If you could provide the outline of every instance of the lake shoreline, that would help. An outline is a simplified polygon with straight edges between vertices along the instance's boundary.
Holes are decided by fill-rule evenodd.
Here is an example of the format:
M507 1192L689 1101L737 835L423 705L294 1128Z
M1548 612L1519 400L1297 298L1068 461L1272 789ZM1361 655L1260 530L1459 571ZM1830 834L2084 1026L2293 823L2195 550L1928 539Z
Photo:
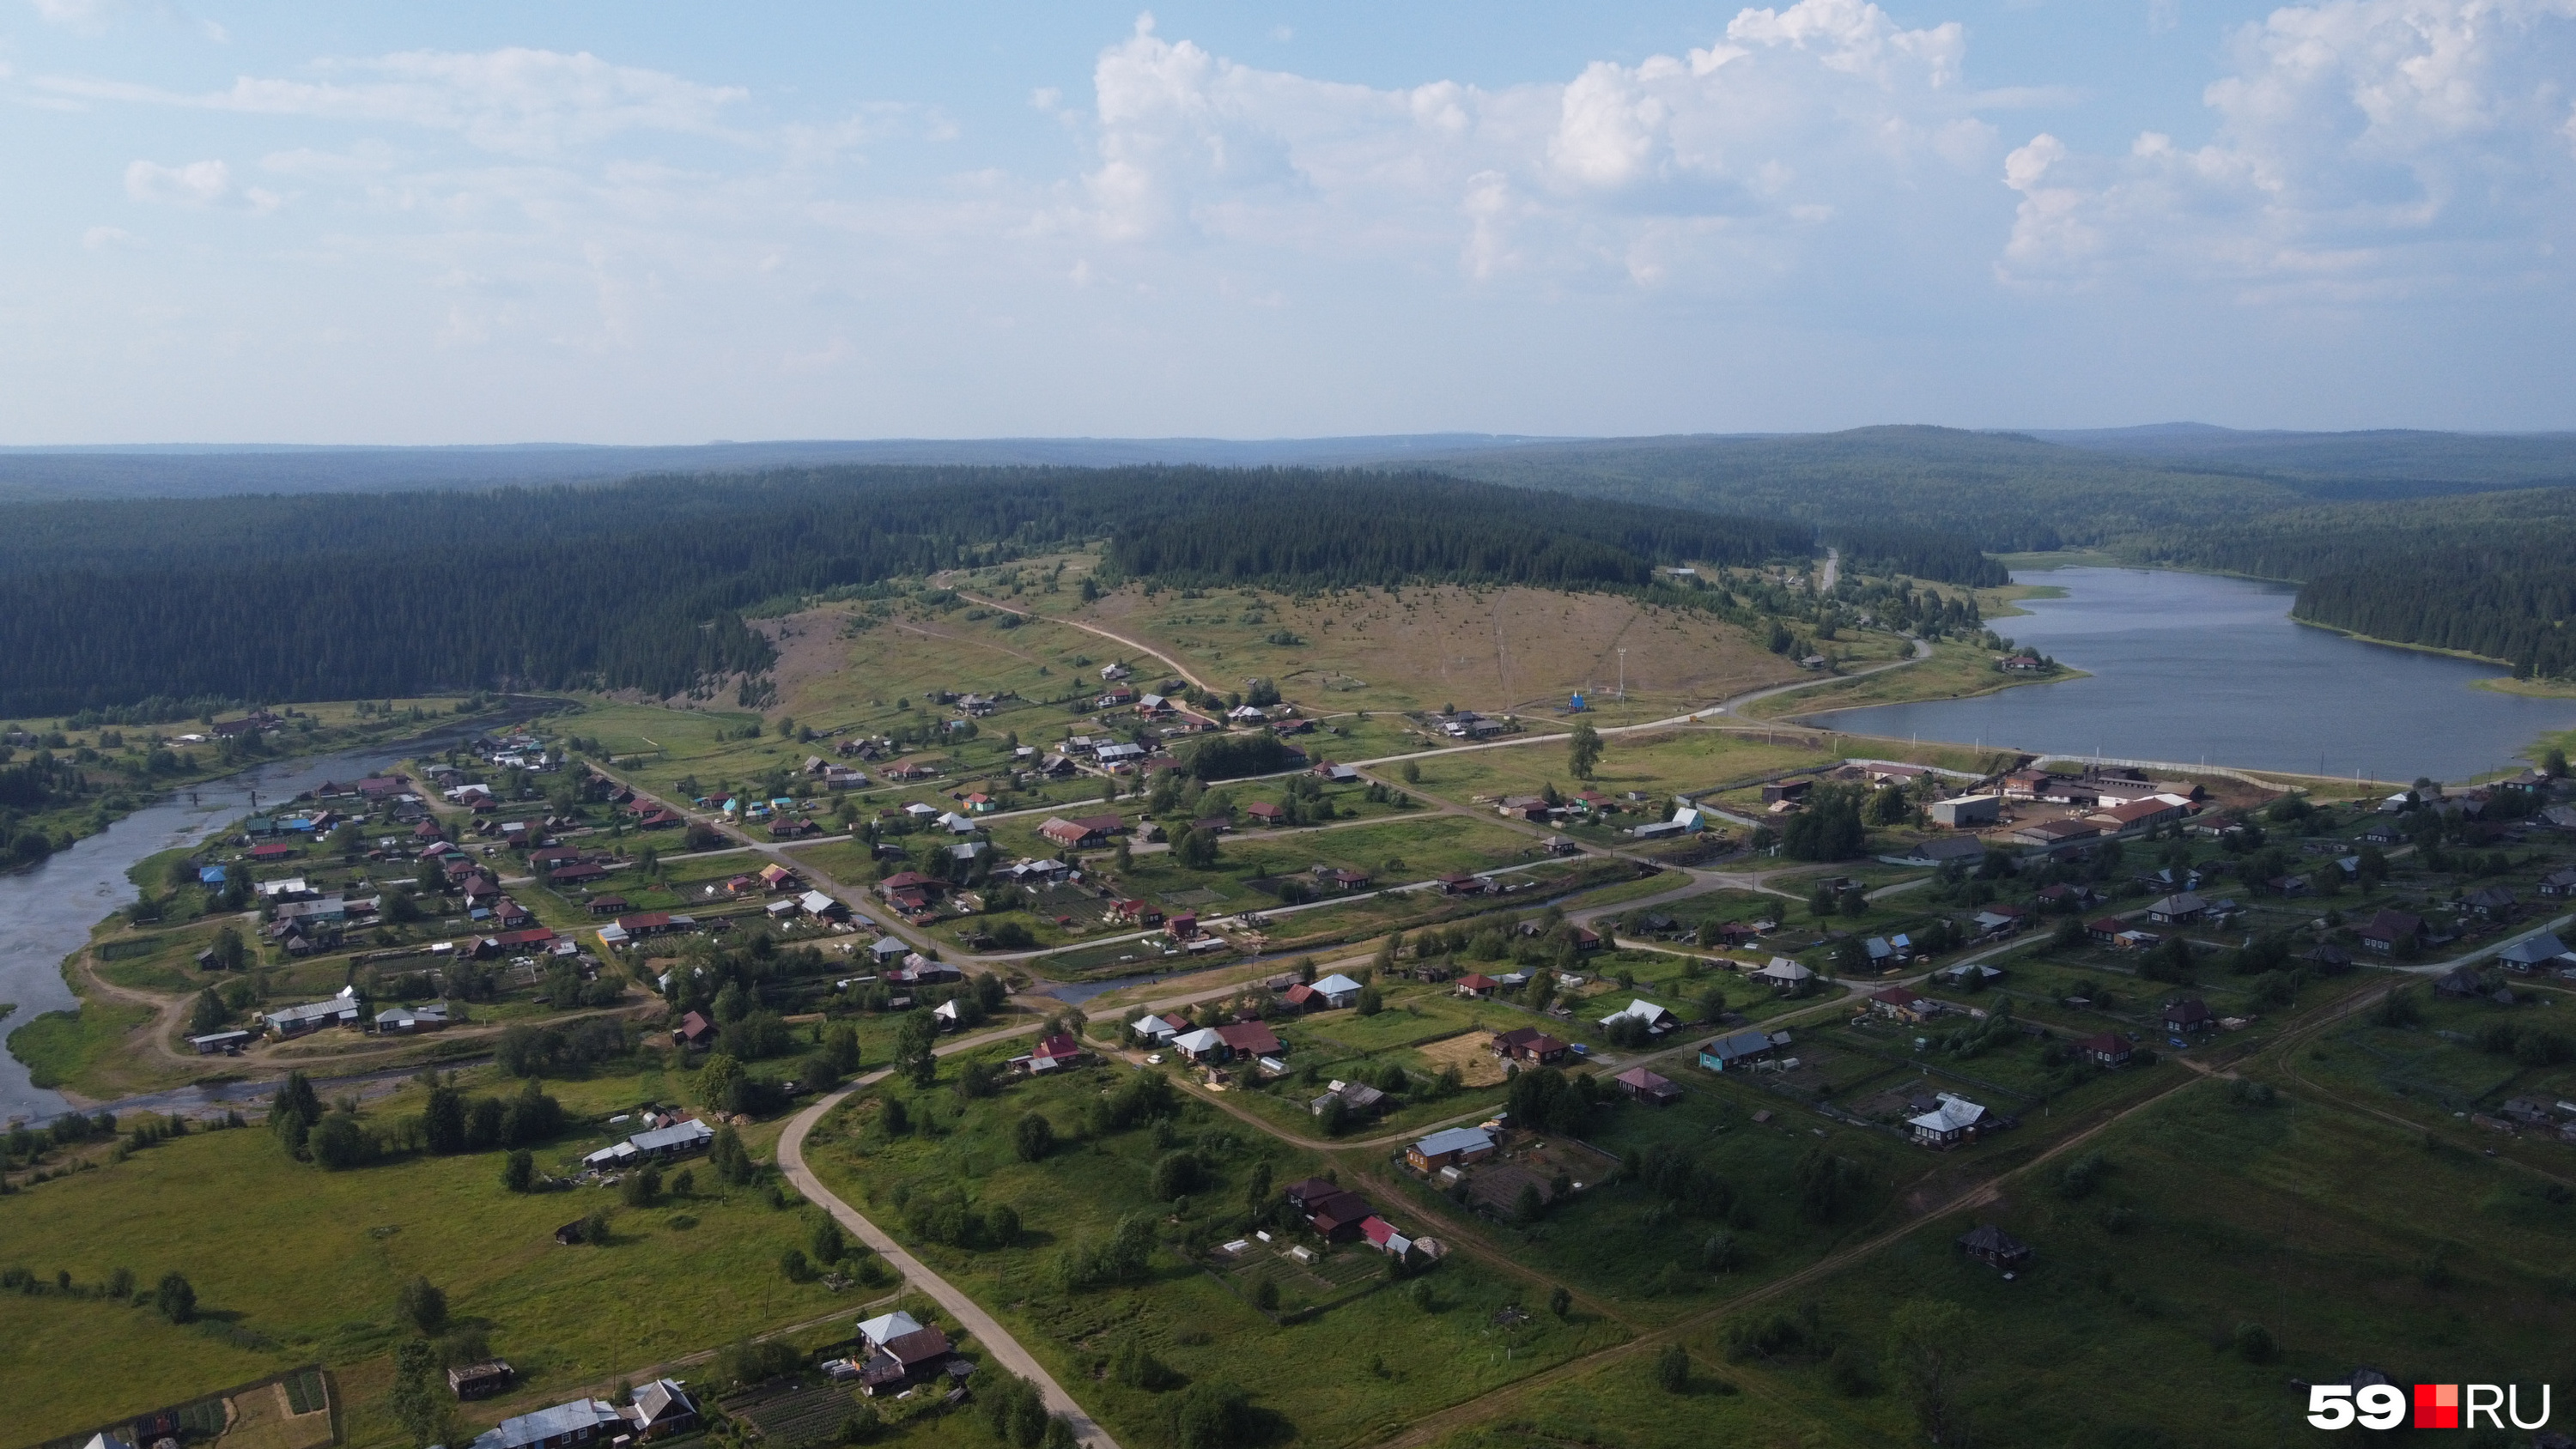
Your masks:
M2060 659L2068 673L2043 680L1998 681L1951 698L1807 706L1785 717L1798 724L1882 738L1978 745L2074 758L2161 759L2319 780L2444 778L2465 781L2521 767L2576 727L2576 696L2496 678L2495 660L2359 636L2292 616L2296 590L2285 583L2190 570L2070 562L2014 576L2016 587L2042 582L2065 596L2021 595L2030 606L2015 626L2018 645Z

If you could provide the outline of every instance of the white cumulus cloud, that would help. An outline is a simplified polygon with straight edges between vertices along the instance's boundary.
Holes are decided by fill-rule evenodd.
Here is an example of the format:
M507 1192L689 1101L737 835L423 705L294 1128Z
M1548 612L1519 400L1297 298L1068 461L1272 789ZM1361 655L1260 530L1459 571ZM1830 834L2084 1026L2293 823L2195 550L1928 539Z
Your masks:
M2516 268L2496 268L2499 257L2543 243L2576 222L2576 166L2563 106L2576 65L2576 0L2332 0L2280 9L2233 35L2230 71L2204 92L2218 125L2206 145L2185 146L2158 132L2142 133L2124 155L2076 155L2045 134L2010 155L2004 183L2022 196L2001 268L2009 278L2076 283L2126 271L2285 286L2345 296L2487 282Z
M1803 0L1781 9L1745 9L1709 47L1628 64L1597 60L1562 81L1489 89L1442 80L1397 90L1354 85L1242 64L1157 33L1148 16L1126 40L1103 51L1095 69L1097 162L1084 178L1086 206L1064 221L1103 239L1133 243L1253 242L1337 255L1444 255L1471 278L1529 270L1565 277L1586 273L1647 285L1738 270L1724 253L1841 218L1883 219L1945 196L1966 201L1998 148L1978 98L1957 86L1965 42L1957 24L1909 29L1866 0Z

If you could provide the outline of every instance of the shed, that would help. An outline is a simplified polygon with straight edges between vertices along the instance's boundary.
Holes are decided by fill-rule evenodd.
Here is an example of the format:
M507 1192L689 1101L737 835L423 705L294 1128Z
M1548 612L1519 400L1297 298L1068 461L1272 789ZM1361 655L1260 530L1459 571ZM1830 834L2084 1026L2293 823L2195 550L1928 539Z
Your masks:
M1970 1258L1996 1268L2011 1271L2025 1267L2032 1255L2032 1250L2027 1244L1991 1225L1980 1225L1956 1240L1957 1246Z

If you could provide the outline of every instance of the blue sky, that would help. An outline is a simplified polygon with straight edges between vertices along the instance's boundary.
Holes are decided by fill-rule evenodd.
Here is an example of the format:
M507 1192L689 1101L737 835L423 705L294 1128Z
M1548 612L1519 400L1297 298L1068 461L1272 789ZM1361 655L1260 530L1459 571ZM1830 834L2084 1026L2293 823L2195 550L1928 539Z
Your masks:
M2289 7L2206 0L1797 0L1793 3L1134 5L233 4L218 0L0 0L0 442L687 442L721 438L1178 434L1246 437L1452 430L1569 434L1825 429L1892 420L2045 428L2194 418L2240 426L2572 428L2570 261L2576 253L2576 0L2327 0Z

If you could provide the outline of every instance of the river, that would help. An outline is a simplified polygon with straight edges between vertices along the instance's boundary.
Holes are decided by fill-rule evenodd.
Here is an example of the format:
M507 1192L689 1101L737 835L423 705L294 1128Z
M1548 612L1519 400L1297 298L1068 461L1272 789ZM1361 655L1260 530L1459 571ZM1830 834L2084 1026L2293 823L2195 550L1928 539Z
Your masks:
M200 841L208 832L249 812L254 792L262 803L280 803L327 780L359 778L490 725L478 719L398 742L380 743L329 755L269 763L177 793L174 798L138 811L23 874L0 876L0 1001L16 1003L16 1011L0 1022L0 1034L17 1029L39 1013L73 1009L78 1000L61 973L63 960L85 944L95 923L138 898L126 871L151 854ZM33 1085L26 1065L0 1051L0 1122L50 1119L70 1106L60 1094ZM153 1104L166 1109L194 1100L187 1091L155 1095ZM222 1100L222 1093L189 1089L206 1101Z
M1969 742L2045 753L2233 766L2400 781L2426 777L2450 782L2528 762L2523 754L2545 732L2576 727L2576 700L2527 699L2474 686L2506 673L2493 665L2366 642L2290 621L2294 587L2183 572L2086 567L2014 573L2015 583L2058 586L2066 596L2023 601L2028 616L1991 620L1995 630L2092 677L2015 688L1984 696L1840 711L1810 717L1837 730L1895 738Z

